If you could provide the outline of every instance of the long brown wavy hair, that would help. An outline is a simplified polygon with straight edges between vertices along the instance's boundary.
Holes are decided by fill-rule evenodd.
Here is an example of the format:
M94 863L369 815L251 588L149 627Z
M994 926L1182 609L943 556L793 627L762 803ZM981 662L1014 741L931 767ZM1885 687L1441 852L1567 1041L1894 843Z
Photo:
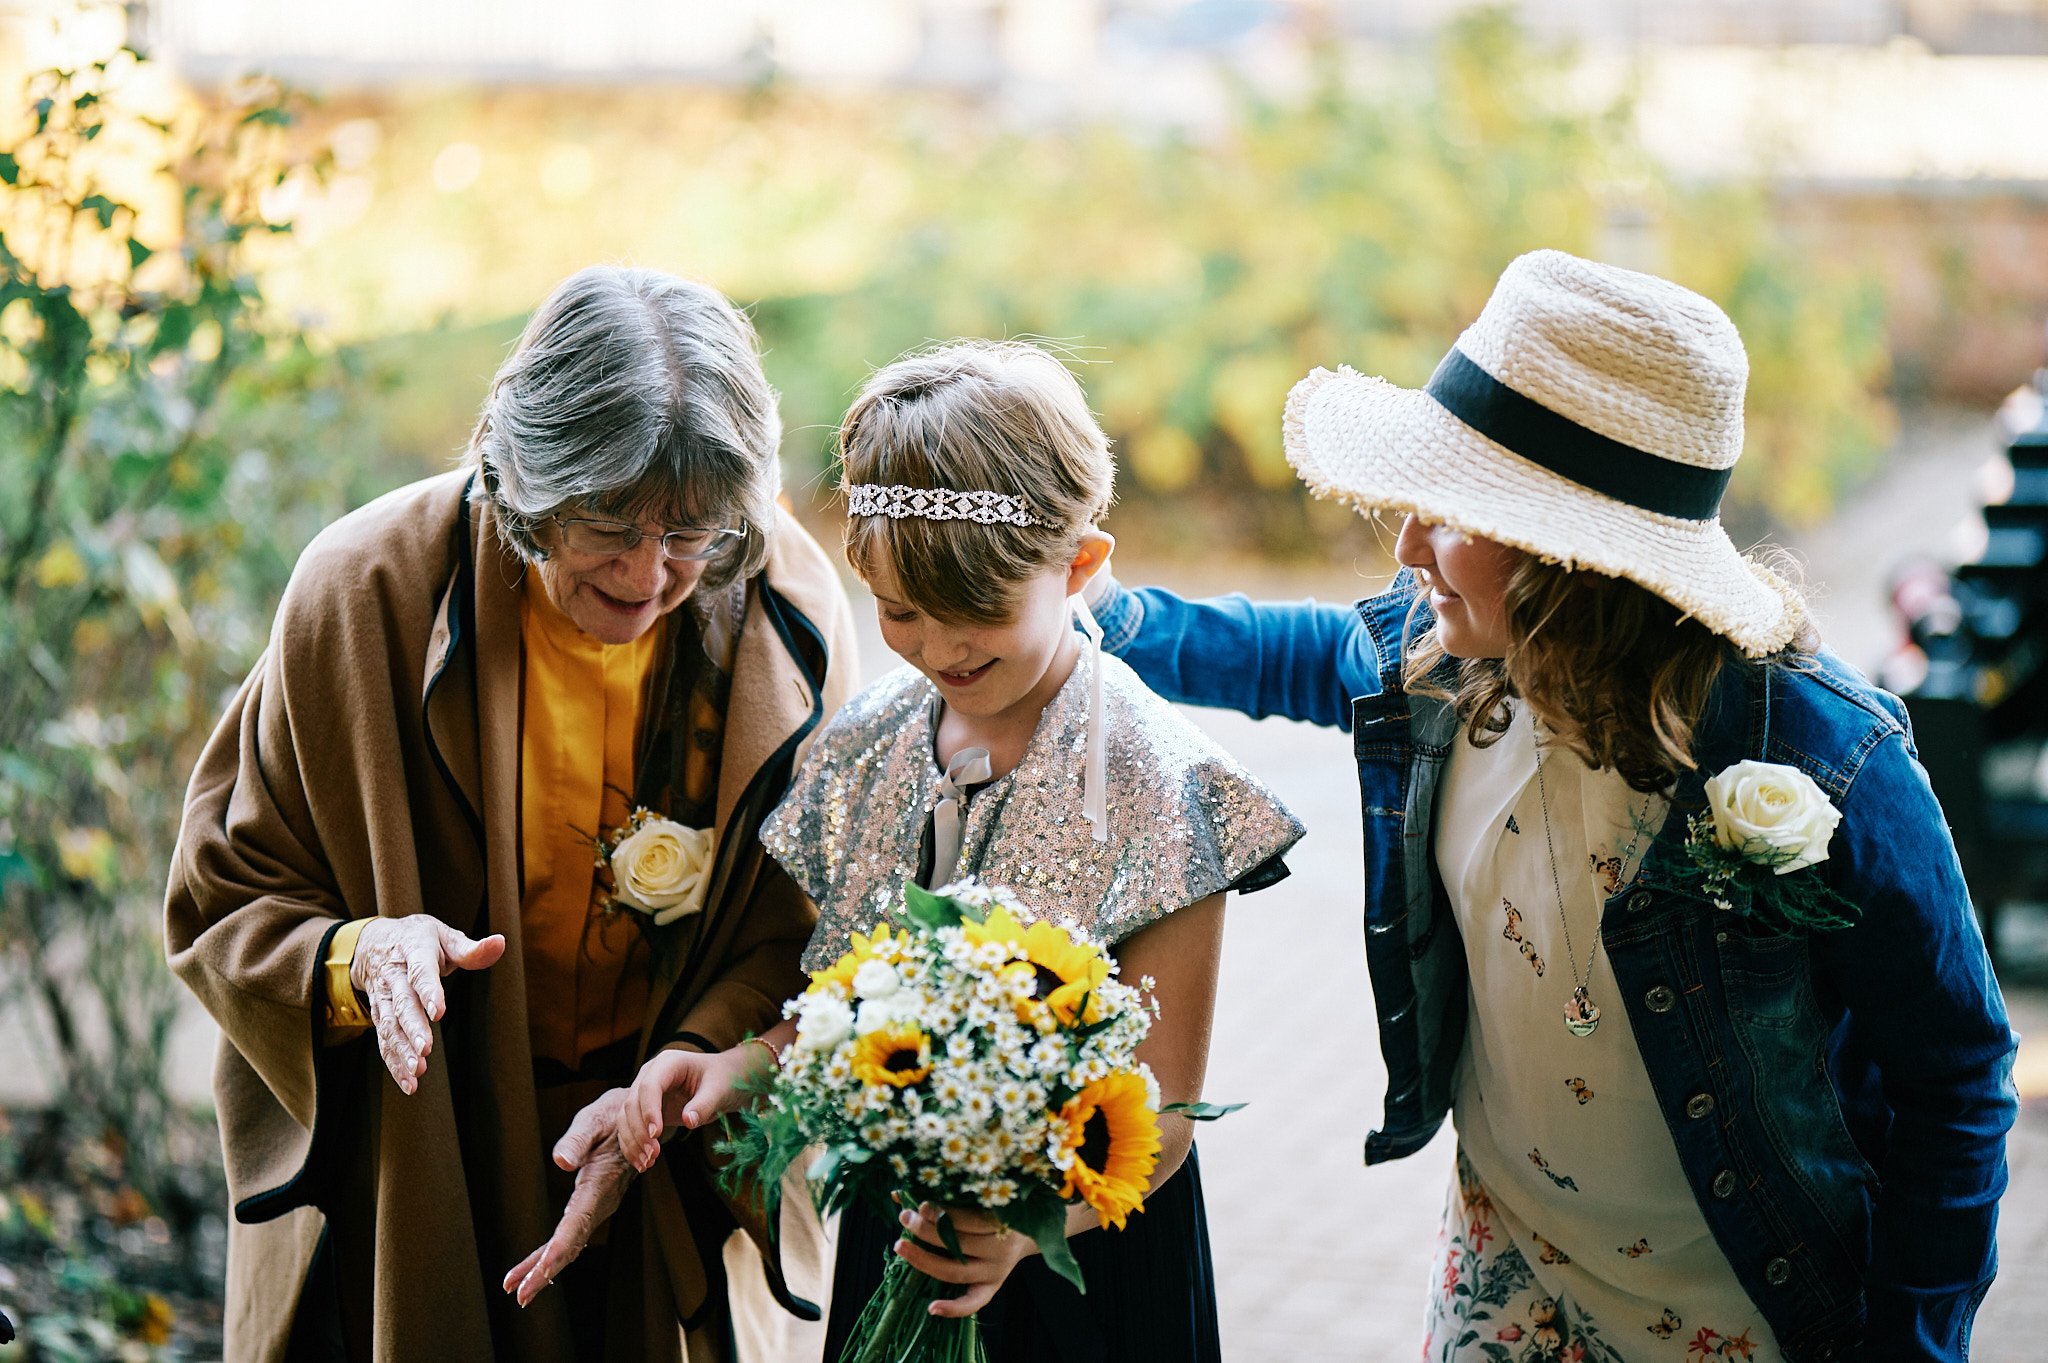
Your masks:
M1490 746L1508 728L1511 698L1525 700L1553 733L1555 742L1596 768L1615 770L1638 792L1662 791L1694 765L1692 741L1714 683L1724 666L1750 666L1727 641L1649 590L1629 580L1544 562L1531 554L1511 572L1505 594L1508 647L1502 659L1458 659L1456 683L1449 691L1431 678L1446 656L1434 628L1417 637L1406 659L1404 684L1410 692L1450 699L1474 746ZM1793 662L1812 652L1816 643L1809 627L1771 663Z

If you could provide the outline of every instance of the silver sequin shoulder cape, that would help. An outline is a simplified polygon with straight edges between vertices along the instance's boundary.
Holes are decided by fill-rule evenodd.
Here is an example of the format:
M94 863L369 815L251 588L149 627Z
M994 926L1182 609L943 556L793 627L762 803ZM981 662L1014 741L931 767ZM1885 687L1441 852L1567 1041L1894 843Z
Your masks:
M1091 652L1084 650L1075 670L1047 708L1018 768L979 789L968 804L958 874L1009 887L1051 920L1069 920L1111 945L1166 914L1226 888L1291 847L1304 832L1297 820L1258 780L1152 691L1118 658L1102 656L1110 837L1098 843L1082 811ZM915 874L940 775L933 753L939 697L933 683L904 666L850 700L820 735L786 797L762 827L761 842L819 907L820 921L803 958L806 970L823 968L886 915Z

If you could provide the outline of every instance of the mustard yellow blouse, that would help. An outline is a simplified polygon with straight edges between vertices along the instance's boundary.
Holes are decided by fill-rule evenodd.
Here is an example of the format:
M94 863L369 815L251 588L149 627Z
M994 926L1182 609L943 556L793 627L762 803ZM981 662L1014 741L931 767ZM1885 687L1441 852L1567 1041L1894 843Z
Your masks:
M548 600L536 574L530 574L522 607L523 672L521 763L522 942L532 1054L575 1068L588 1053L632 1034L640 1025L649 990L648 955L637 926L623 913L606 914L596 875L595 840L627 818L635 776L633 759L662 628L626 645L606 645L584 634ZM366 1030L371 1019L348 979L354 948L365 918L337 931L327 954L327 1042L342 1042Z
M661 629L656 627L628 645L605 645L583 633L549 601L534 573L522 605L524 668L521 733L522 927L529 1029L534 1055L575 1067L585 1054L638 1031L649 990L648 957L638 926L626 911L607 914L596 877L594 840L623 823L631 811L636 743Z

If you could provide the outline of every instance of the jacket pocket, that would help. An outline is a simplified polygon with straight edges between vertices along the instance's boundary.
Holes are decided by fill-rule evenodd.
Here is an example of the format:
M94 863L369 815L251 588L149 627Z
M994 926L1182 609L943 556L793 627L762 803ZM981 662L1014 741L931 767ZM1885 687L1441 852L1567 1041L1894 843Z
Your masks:
M1802 935L1754 935L1731 930L1717 934L1722 977L1730 1012L1739 1023L1774 1030L1792 1030L1799 1026L1803 1014L1816 1030L1821 1022L1811 996L1808 940Z

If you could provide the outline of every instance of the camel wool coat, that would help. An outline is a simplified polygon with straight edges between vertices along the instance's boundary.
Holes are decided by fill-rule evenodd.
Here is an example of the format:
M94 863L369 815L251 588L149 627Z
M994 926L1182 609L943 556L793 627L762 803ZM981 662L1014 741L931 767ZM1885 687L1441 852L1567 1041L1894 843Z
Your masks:
M193 773L170 875L165 922L170 964L223 1029L214 1082L231 1198L226 1343L230 1363L282 1360L316 1254L334 1291L351 1360L556 1360L576 1355L560 1290L545 1292L524 1312L498 1286L504 1273L554 1230L543 1170L556 1134L538 1130L520 937L520 563L499 538L492 509L468 501L469 473L460 470L399 489L332 524L303 552L285 592L268 647L231 703ZM757 828L785 791L802 744L851 691L857 674L850 607L826 556L791 517L779 515L768 567L748 584L719 767L716 864L705 906L658 956L639 1055L674 1044L719 1050L771 1025L804 979L797 964L816 911L758 845ZM743 1212L715 1194L700 1135L685 1135L630 1189L612 1223L605 1352L617 1360L673 1360L719 1358L727 1317L719 1247ZM448 1004L416 1095L402 1095L368 1037L325 1046L321 963L329 937L348 918L428 912L475 937L504 933L509 949L491 969L447 976Z

